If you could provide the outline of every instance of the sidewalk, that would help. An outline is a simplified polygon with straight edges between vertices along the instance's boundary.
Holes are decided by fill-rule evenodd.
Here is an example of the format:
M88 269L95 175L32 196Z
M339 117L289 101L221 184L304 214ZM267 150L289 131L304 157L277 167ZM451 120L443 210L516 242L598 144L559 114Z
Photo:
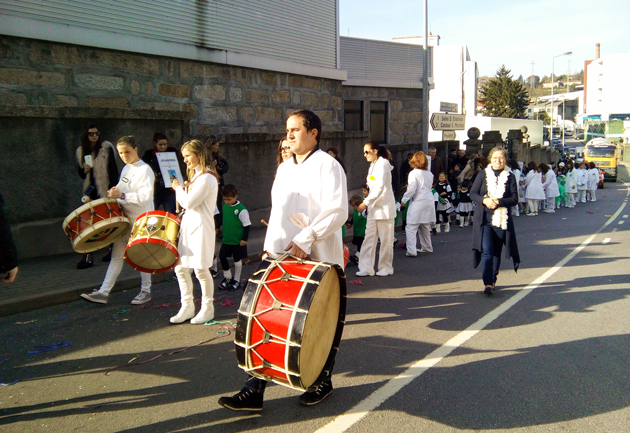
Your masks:
M76 264L82 256L75 253L24 260L19 262L19 270L16 280L10 284L0 283L0 317L33 310L59 304L71 302L79 299L81 293L89 292L100 287L109 264L100 261L105 254L105 250L94 252L94 265L90 268L82 270L76 270ZM140 279L139 272L125 264L112 292L116 292L140 287ZM265 228L251 229L248 245L249 261L254 262L259 261L262 252L265 233ZM154 285L175 278L174 270L162 273L152 275L152 281ZM217 241L216 254L218 255L221 243Z

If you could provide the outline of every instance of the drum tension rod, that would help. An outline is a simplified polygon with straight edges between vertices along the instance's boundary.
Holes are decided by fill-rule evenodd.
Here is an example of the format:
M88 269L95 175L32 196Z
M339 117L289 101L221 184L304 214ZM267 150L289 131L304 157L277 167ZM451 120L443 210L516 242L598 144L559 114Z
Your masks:
M267 331L265 331L264 334L263 339L263 343L268 344L271 339L271 334Z
M279 300L275 299L271 307L274 310L280 310L283 304Z

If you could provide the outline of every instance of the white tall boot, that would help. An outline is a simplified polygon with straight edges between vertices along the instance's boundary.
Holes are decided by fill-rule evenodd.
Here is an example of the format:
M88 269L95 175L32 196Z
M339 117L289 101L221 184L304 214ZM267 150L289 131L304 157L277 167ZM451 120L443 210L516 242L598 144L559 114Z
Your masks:
M440 233L441 231L441 223L437 223L436 225L435 223L435 227L436 233Z
M471 217L470 216L467 216L465 217L464 226L467 227L469 226L469 222Z
M445 234L446 233L450 232L450 223L448 222L446 222L444 230Z
M197 277L200 282L202 294L201 309L197 315L189 322L192 324L203 324L214 319L214 306L213 302L214 286L212 278L208 270L206 268L201 270L195 270Z
M461 216L460 215L459 222L460 222L459 227L463 228L465 223L465 221L467 217Z
M195 310L193 294L193 285L189 269L178 266L174 269L178 279L181 295L181 307L177 315L170 318L170 322L176 324L189 320L195 316Z

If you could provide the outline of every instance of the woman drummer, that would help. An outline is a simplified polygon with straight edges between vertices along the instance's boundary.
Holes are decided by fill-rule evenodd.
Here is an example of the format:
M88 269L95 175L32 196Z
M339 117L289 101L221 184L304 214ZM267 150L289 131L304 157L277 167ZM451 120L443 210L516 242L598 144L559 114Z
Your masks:
M218 190L218 175L210 169L211 160L205 146L198 140L190 140L183 145L181 152L188 169L188 177L191 181L184 186L177 180L173 180L173 188L176 193L176 200L185 210L181 223L178 248L179 256L179 262L175 269L181 293L181 307L177 315L170 318L170 323L181 323L190 319L190 324L202 324L213 319L214 315L213 297L214 291L213 279L209 270L213 262L215 243L215 231L214 214ZM200 312L195 316L195 311L191 273L193 269L200 283L202 294L202 304Z
M119 183L107 192L107 196L117 200L132 224L143 213L154 210L153 197L155 177L151 168L138 157L138 150L133 136L124 136L118 140L117 147L118 153L125 165L122 170ZM96 290L89 294L84 294L80 296L89 301L103 304L107 303L109 294L115 283L118 276L121 272L124 260L124 254L129 234L118 239L113 245L112 256L105 278L99 290ZM143 304L151 300L151 274L141 272L141 292L130 302L135 305Z
M116 163L114 146L108 141L102 139L100 131L96 125L91 124L83 131L81 144L76 151L76 156L78 164L78 174L84 180L83 185L83 193L91 200L107 197L107 191L113 187L118 181L118 169ZM93 257L92 253L86 253L77 265L77 269L84 269L93 266ZM111 259L111 247L103 260L107 262Z

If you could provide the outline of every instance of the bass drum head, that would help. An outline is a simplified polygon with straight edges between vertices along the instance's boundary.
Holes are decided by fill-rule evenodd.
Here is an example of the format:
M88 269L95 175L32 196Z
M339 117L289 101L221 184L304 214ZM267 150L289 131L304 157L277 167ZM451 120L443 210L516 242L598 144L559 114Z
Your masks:
M144 239L138 239L127 246L124 257L127 263L133 268L142 272L153 273L158 273L165 272L175 267L179 256L176 248L168 242L157 239L151 239L150 243Z
M332 347L339 322L340 303L341 299L339 277L337 271L331 267L324 275L319 285L319 289L315 292L304 327L299 360L301 380L305 388L310 387L318 378L324 368Z
M129 221L126 217L112 217L112 218L98 222L91 227L91 230L84 230L73 240L73 249L79 253L89 253L113 244L117 240L128 233Z

